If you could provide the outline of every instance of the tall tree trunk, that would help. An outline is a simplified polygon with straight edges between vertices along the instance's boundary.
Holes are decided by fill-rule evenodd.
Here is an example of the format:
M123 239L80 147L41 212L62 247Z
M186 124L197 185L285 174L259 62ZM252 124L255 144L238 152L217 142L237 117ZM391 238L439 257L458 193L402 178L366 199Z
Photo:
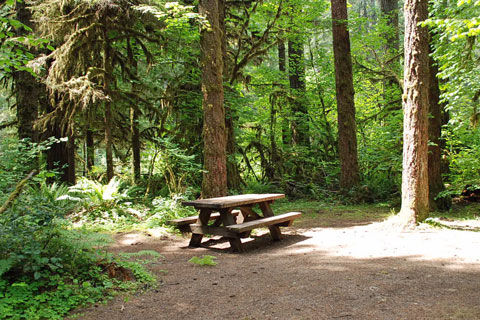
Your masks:
M94 165L95 161L95 155L94 138L94 134L92 129L87 129L86 132L86 162L87 174L91 173L91 171Z
M272 99L270 109L270 126L269 130L270 148L270 159L269 163L265 169L266 171L266 176L270 182L275 180L276 172L280 162L280 159L277 148L275 130L276 132L276 116L277 112L276 107L276 103L275 99Z
M202 82L204 121L203 133L204 139L204 171L202 186L202 196L205 198L224 196L227 194L226 146L225 113L224 107L223 76L222 33L219 21L219 9L217 0L200 0L199 7L199 13L207 17L210 27L202 29L200 41L201 47Z
M303 49L304 42L302 36L296 35L288 41L289 80L291 92L293 99L291 106L293 117L291 124L292 130L292 140L295 145L305 146L308 145L308 114L306 96L304 48Z
M237 149L235 137L234 126L233 112L231 108L226 107L225 110L226 115L225 122L226 133L227 137L226 146L226 153L227 157L226 161L227 171L227 183L228 189L240 191L242 182L236 158Z
M338 121L338 149L341 167L340 187L345 190L349 189L358 184L359 180L359 174L357 148L356 127L354 97L353 76L349 36L348 25L348 18L346 0L332 0L332 21L333 43L335 66L336 90Z
M75 170L76 172L75 153L75 138L74 133L70 133L68 137L68 141L66 143L64 147L65 149L66 157L68 166L64 172L64 176L63 180L72 185L76 183L76 177Z
M445 190L445 188L442 177L442 157L441 159L442 150L445 144L441 137L442 126L444 117L443 114L444 107L440 102L440 94L439 81L437 77L438 71L438 67L432 56L430 56L429 61L430 82L429 85L429 107L428 130L429 139L428 150L428 173L429 195L429 204L431 210L445 210L449 208L451 204L451 197L443 197L435 199L440 192Z
M132 171L133 179L134 183L138 183L140 179L141 175L141 169L140 146L141 148L140 140L140 136L138 124L138 109L133 105L130 109L130 131L131 135L132 157Z
M26 71L14 71L14 79L16 94L16 112L18 127L18 135L19 139L28 139L34 142L37 140L34 129L34 123L37 118L38 114L39 95L41 94L41 86L33 75ZM16 19L20 22L32 28L33 28L32 18L30 10L24 1L20 2L16 1ZM29 33L22 27L17 29L16 33L19 37L27 35ZM31 171L31 168L26 168L26 171Z
M63 182L72 185L76 183L75 164L75 141L74 136L70 136L66 142L62 141L54 144L46 151L47 161L47 170L54 170L60 173L58 177L61 182ZM49 129L50 136L54 136L58 139L62 138L63 134L58 125L54 125L57 127ZM51 183L55 181L50 179L47 182Z
M44 137L55 137L57 140L68 136L68 141L62 141L53 144L46 152L47 170L57 171L59 173L58 178L60 181L72 185L76 183L75 166L75 141L73 132L65 133L65 130L62 130L60 116L53 121L50 122L44 133ZM47 113L52 113L54 109L48 100L47 95L42 95L40 101L45 107ZM53 183L55 179L47 179L47 183Z
M108 37L108 32L105 26L103 32L104 41L103 46L103 67L105 71L103 82L103 88L104 92L108 97L104 104L104 116L105 144L107 175L107 181L109 181L113 178L114 174L113 159L113 153L112 148L113 140L111 131L112 129L112 116L110 88L110 78L112 74L112 70L110 53L110 45Z
M405 0L405 38L404 97L403 101L404 115L403 156L402 187L402 205L399 215L402 225L411 226L428 218L429 208L428 159L428 109L429 55L428 28L418 25L428 17L428 0Z
M235 135L234 125L235 111L226 105L224 106L225 112L225 125L227 138L226 145L226 152L227 158L226 162L227 174L227 183L228 189L235 190L240 190L242 181L236 159L237 149ZM225 0L218 0L218 18L219 28L221 32L220 38L223 66L223 75L227 76L226 72L228 64L225 17L226 13L226 5Z
M111 131L112 127L112 117L111 102L107 100L104 105L105 109L104 119L105 141L106 155L107 177L107 181L109 181L113 178L114 174L113 162L112 139L112 135Z
M381 13L383 18L386 18L387 25L394 31L390 30L384 33L384 38L386 39L386 43L385 47L387 54L394 54L396 55L399 49L399 36L398 23L399 19L398 8L398 0L380 0L380 7ZM399 61L398 57L395 61Z
M380 4L381 16L385 21L388 27L386 31L383 32L383 38L385 39L384 54L384 60L388 69L390 69L395 75L401 72L401 68L399 50L399 19L398 0L380 0ZM383 92L385 103L385 108L394 103L400 111L401 107L401 89L399 86L398 82L393 75L383 82Z
M286 74L286 50L285 43L283 39L279 39L278 42L278 64L279 70L282 75L282 80L284 80L284 76L283 75ZM286 115L286 110L283 110L283 115L284 113L282 124L282 143L283 145L287 145L291 144L291 139L289 139L289 125L288 118Z

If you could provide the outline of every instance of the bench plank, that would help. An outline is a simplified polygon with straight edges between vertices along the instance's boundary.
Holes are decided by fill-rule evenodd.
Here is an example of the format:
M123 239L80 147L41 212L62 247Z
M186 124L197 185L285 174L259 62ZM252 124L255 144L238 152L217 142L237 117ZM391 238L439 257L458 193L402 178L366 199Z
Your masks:
M167 221L168 226L169 225L175 226L188 225L194 223L198 220L198 216L191 216L189 217L175 219ZM210 220L214 220L219 218L220 217L220 213L219 212L215 212L210 215ZM231 214L235 216L237 216L240 212L240 210L232 210Z
M273 225L280 225L286 222L292 221L297 218L301 216L302 212L291 212L275 216L263 218L238 224L227 226L226 228L234 232L240 233L261 227L265 227Z
M195 234L202 234L217 235L230 238L239 238L239 234L235 232L233 232L222 227L207 226L196 224L189 224L192 233Z

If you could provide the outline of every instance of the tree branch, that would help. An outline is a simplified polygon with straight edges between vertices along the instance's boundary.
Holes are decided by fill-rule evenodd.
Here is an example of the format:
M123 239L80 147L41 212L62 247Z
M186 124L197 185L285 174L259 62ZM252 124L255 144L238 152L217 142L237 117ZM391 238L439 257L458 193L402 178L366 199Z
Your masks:
M20 181L17 185L15 189L10 195L4 204L0 208L0 215L4 213L19 196L24 187L31 178L35 176L39 172L36 170L32 170L27 176L27 177Z
M11 121L3 123L0 124L0 130L2 130L3 129L14 125L17 124L17 120L12 120L14 121Z

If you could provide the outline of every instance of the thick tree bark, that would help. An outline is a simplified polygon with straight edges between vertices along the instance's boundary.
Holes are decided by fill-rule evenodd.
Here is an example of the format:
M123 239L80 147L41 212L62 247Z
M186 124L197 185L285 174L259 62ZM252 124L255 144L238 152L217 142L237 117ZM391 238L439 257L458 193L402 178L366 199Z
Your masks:
M354 97L353 76L348 24L348 18L346 0L332 0L332 21L333 43L335 66L336 88L338 123L338 149L341 167L340 187L345 190L349 189L358 184L359 180L359 175L357 149L356 127Z
M48 123L48 125L42 134L41 139L45 139L52 137L59 139L67 137L69 141L62 141L52 144L50 148L45 152L46 156L46 164L47 170L53 170L59 173L57 177L59 181L72 185L76 183L75 162L75 141L73 132L66 132L61 125L63 115L58 115L55 119ZM45 94L39 96L40 105L44 106L46 114L53 112L54 108L49 100L47 95ZM55 178L48 178L46 183L51 183L55 182Z
M217 0L201 0L199 4L199 13L206 16L210 25L208 29L202 29L200 42L201 46L202 82L204 121L203 133L204 139L204 171L202 186L202 197L207 198L225 196L227 191L226 148L226 138L223 81L222 32L219 21L219 8Z
M428 163L428 111L429 55L428 29L418 25L428 17L428 0L405 0L405 39L404 96L403 100L404 116L402 189L402 206L399 215L402 225L411 226L428 218L429 208Z
M28 139L33 142L37 141L34 128L34 123L38 116L39 95L41 94L41 86L35 77L27 71L14 71L14 78L16 93L16 106L18 126L18 135L19 139ZM16 19L31 28L33 28L32 18L30 10L24 1L20 2L16 2ZM19 27L16 32L17 36L25 36L29 32ZM26 168L26 172L31 169Z
M305 74L304 51L303 47L304 43L301 36L296 36L288 41L289 80L291 93L293 100L291 104L292 118L291 126L292 130L292 140L295 145L305 146L308 145L309 140L308 133L308 112L306 104L306 93Z
M451 204L451 199L448 197L444 197L435 199L440 192L445 190L445 188L442 177L442 150L445 144L444 140L441 137L444 107L440 102L440 94L439 81L437 77L438 67L433 59L430 55L429 62L430 81L429 86L429 107L428 130L429 139L428 150L428 172L429 194L429 204L431 210L445 210L449 208Z
M47 163L47 170L54 170L60 173L58 177L61 182L63 182L72 185L76 183L75 164L75 140L73 135L70 135L67 142L62 141L54 144L46 151ZM57 121L47 132L48 137L53 136L58 139L65 137L65 135L61 129ZM46 182L53 183L54 179L50 179Z

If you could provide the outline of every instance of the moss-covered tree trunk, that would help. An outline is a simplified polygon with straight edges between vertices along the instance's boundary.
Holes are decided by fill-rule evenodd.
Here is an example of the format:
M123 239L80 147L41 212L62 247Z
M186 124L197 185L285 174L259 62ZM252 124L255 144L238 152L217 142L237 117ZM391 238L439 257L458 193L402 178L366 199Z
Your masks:
M217 0L201 0L199 4L199 13L206 16L210 25L208 29L202 29L200 38L201 50L202 84L204 121L203 133L204 139L204 171L202 186L202 196L205 198L224 196L227 194L226 146L227 139L225 125L224 94L223 89L223 65L222 42L222 32L219 21L219 6Z
M338 122L338 150L341 168L340 185L342 189L347 190L358 184L359 180L359 175L357 149L356 127L354 97L353 78L352 65L348 24L348 17L346 0L331 0L333 44L335 65L336 91Z
M37 118L38 114L39 95L41 94L41 86L35 77L27 71L15 71L14 76L16 104L16 111L18 131L18 135L19 139L28 139L31 141L36 141L37 139L34 128L34 123ZM16 19L20 22L33 29L32 17L31 12L26 3L24 1L20 2L16 2ZM28 34L28 31L22 27L18 27L16 31L17 36L22 37ZM30 168L25 168L26 171L30 171Z
M428 17L428 0L405 0L405 31L404 94L403 102L404 116L403 152L402 191L402 205L399 215L402 225L411 226L426 219L429 213L428 155L428 115L429 53L428 32L427 28L418 25Z

